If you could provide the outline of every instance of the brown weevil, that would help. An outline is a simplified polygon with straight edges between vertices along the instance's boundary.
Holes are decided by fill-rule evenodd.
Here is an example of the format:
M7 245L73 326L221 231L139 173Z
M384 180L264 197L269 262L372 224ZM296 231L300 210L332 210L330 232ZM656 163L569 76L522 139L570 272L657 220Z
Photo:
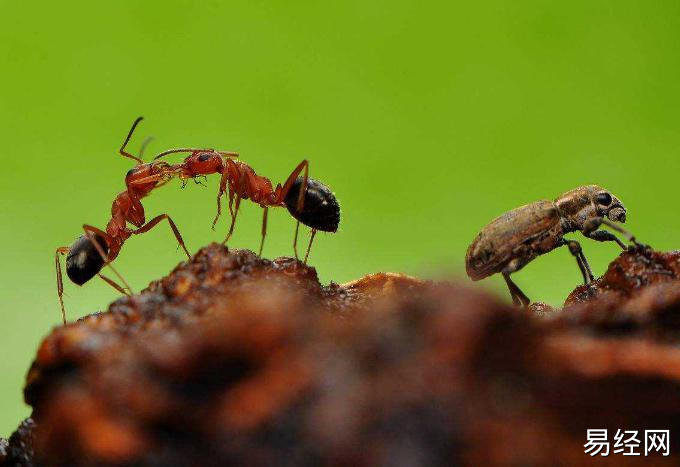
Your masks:
M477 281L496 273L502 273L515 304L527 306L531 301L510 278L510 274L519 270L538 256L549 252L558 247L568 246L570 253L575 257L586 285L595 279L578 241L563 239L564 234L579 231L586 237L600 242L613 241L626 250L626 245L612 233L605 230L596 230L603 224L620 233L637 247L642 247L629 232L612 222L626 222L626 210L621 201L606 190L596 185L588 185L576 188L561 195L554 201L543 200L513 209L490 222L477 236L468 249L466 255L466 272L472 280Z

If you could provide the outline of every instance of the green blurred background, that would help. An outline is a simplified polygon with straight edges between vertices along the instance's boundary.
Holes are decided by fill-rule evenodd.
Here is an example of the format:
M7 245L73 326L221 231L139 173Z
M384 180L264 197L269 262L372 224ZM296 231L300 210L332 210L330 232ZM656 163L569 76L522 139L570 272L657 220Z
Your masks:
M228 3L224 2L150 1L29 3L1 1L4 23L0 33L0 131L2 135L2 243L0 373L0 435L8 435L28 412L21 395L25 373L43 336L61 321L55 290L54 249L72 243L84 222L105 227L113 197L123 189L123 177L133 163L115 153L135 116L147 117L130 146L136 150L146 134L155 136L150 152L183 145L207 145L237 151L261 173L281 182L302 158L310 158L311 174L333 187L341 203L343 216L339 233L319 236L310 259L324 281L347 281L375 271L399 271L425 277L465 278L463 263L466 247L483 225L503 211L537 199L551 198L580 184L599 183L627 203L630 230L659 249L677 248L680 220L676 214L680 121L679 117L680 5L677 1L635 2L493 2L351 1L327 3L305 1ZM224 236L226 225L210 231L217 180L212 178L207 189L191 184L183 191L176 181L145 200L147 218L165 211L173 216L192 250ZM127 242L116 264L137 291L184 259L166 225ZM531 298L559 305L582 276L565 248L536 260L514 278ZM66 307L71 320L106 307L118 294L95 279L82 288L66 283ZM294 222L282 209L271 211L265 256L290 255ZM231 246L256 249L259 241L260 208L245 203ZM584 250L598 275L618 253L617 246L584 240ZM510 300L500 277L494 277L479 284Z

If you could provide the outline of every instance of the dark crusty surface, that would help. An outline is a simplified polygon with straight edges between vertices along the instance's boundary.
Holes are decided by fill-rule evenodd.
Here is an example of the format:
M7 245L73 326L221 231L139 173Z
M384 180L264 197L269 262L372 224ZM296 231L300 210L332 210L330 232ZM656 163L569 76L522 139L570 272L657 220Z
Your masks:
M676 253L630 251L622 254L587 292L578 287L561 311L539 303L527 311L514 308L473 289L449 283L432 283L397 274L377 273L347 284L320 286L315 270L287 257L268 262L248 251L231 250L212 244L138 295L119 299L105 311L55 329L43 340L26 380L25 397L34 412L5 445L0 440L0 465L443 465L576 465L677 464L680 399L680 290ZM672 438L671 457L656 456L632 458L615 455L594 459L583 453L587 428L628 429L670 429Z

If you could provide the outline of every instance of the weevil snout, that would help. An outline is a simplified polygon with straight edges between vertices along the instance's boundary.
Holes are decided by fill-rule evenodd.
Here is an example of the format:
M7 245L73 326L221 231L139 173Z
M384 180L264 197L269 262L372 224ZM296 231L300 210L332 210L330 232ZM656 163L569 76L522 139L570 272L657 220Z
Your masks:
M625 223L626 219L626 212L624 208L619 206L618 206L608 211L607 216L611 221L619 222L621 223Z

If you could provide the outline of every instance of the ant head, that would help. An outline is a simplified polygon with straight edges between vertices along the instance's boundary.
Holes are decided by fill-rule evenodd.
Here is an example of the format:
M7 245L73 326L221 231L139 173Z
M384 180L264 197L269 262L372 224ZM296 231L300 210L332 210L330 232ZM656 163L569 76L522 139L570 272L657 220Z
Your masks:
M329 232L336 232L338 228L340 220L340 209L338 201L330 188L319 182L308 178L303 208L299 213L297 209L298 197L303 184L303 177L298 177L287 194L285 200L286 207L292 216L304 224L314 229Z
M185 159L185 165L188 170L193 176L202 175L209 175L223 171L222 170L223 165L222 156L217 152L204 152L198 151L193 153Z
M92 241L87 235L82 235L70 246L66 259L66 273L73 283L81 286L93 277L101 270L105 263L103 259ZM108 246L103 236L97 235L96 240L106 254L108 252Z
M128 185L134 181L151 175L152 166L151 162L137 165L129 170L126 175L125 180L126 185Z
M132 168L126 173L125 180L126 185L130 185L129 184L139 172L139 166L137 166Z

